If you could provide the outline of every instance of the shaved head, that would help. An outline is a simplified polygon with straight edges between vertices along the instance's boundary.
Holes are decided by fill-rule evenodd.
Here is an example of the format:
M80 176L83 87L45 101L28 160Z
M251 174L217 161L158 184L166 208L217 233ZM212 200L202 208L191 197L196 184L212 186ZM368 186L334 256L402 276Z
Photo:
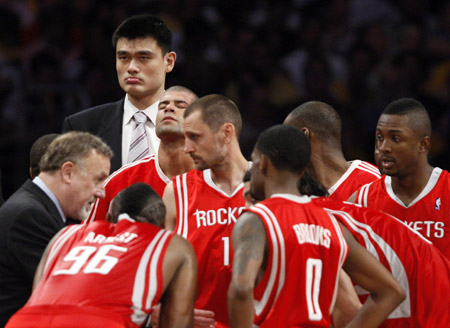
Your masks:
M408 118L407 121L408 127L420 138L427 136L431 137L431 123L429 115L426 109L423 104L416 100L412 98L401 98L394 101L389 104L382 113L381 115L390 115L405 116Z
M341 139L342 123L338 113L333 107L325 103L318 101L311 101L303 104L292 110L285 120L283 124L294 126L301 129L306 128L312 132L316 138L322 142L341 148Z

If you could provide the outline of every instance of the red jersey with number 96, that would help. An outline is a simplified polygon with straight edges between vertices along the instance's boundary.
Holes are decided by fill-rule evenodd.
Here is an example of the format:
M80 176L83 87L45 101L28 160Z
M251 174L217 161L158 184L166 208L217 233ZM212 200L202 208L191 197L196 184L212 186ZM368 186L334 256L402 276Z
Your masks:
M151 224L136 222L128 217L121 215L120 219L116 225L105 221L99 221L86 225L76 225L67 227L55 241L50 249L42 278L24 308L46 305L71 305L83 308L95 308L99 313L103 311L119 314L128 327L140 327L146 319L153 306L159 302L163 291L162 264L167 247L174 233L159 228ZM76 312L73 319L76 320Z

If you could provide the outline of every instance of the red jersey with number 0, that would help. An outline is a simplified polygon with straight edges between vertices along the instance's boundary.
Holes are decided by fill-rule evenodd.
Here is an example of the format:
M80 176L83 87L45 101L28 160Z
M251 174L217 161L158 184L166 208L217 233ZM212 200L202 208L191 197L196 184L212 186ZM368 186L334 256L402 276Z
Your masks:
M156 155L152 155L141 160L125 165L121 168L110 175L104 184L105 188L105 197L102 199L97 199L86 222L87 223L99 220L105 220L111 200L121 191L134 183L143 182L149 184L155 191L158 195L162 197L165 187L170 181L162 171L159 165L158 160Z
M370 163L364 161L358 160L350 161L351 165L347 170L335 184L328 190L329 196L331 199L345 201L359 188L364 185L380 178L381 176L379 171L377 167Z
M365 207L370 207L378 209L390 214L398 218L428 239L450 259L450 172L438 168L434 168L427 184L420 194L407 206L397 197L393 190L391 176L385 176L381 179L373 182L362 187L357 191L355 202Z
M424 327L450 327L450 261L425 238L399 220L378 210L365 208L353 204L331 201L325 197L312 200L317 204L329 210L339 221L343 223L354 236L356 240L378 259L392 274L401 285L406 294L405 300L391 313L386 321L379 327L400 328L413 327L417 328ZM364 300L368 293L357 286L357 290Z
M95 308L100 312L112 312L120 315L126 323L126 327L137 327L141 326L153 307L160 300L163 290L162 264L167 247L174 233L159 228L151 224L136 222L127 216L121 216L117 224L100 221L85 225L68 226L56 240L50 250L42 278L25 307L52 305L59 305ZM76 312L73 319L76 320Z
M245 207L245 200L243 194L243 183L230 195L225 193L213 182L210 169L204 171L192 170L173 179L173 183L177 213L177 222L175 231L191 243L196 253L198 265L198 292L195 308L209 310L215 312L215 319L218 323L218 327L225 327L229 325L227 305L227 294L229 285L231 281L231 265L232 261L231 238L232 230L237 219Z
M300 197L286 194L277 194L248 209L260 217L265 226L269 248L267 265L261 281L255 288L254 292L255 312L255 324L260 327L330 327L330 316L335 300L339 273L348 253L347 245L338 222L320 207L312 203L309 197L304 196Z

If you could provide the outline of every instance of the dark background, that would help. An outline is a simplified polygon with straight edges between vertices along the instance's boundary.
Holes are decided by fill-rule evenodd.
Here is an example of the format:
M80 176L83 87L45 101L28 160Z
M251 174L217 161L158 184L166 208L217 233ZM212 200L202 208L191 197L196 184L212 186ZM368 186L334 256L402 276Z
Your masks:
M334 106L342 116L344 153L348 159L361 159L373 162L374 131L378 117L388 103L400 97L413 97L423 102L431 115L433 128L431 164L449 169L450 81L450 3L442 1L410 0L352 0L321 1L317 0L265 1L240 0L192 1L165 0L161 1L129 0L125 1L61 0L0 0L0 163L3 191L5 198L17 189L28 176L29 152L32 143L43 134L61 131L63 117L91 106L118 100L124 95L118 84L115 69L115 52L111 44L112 33L123 20L132 15L145 12L157 15L167 23L173 32L174 48L178 55L174 71L167 76L166 87L178 84L189 87L201 96L212 93L225 94L236 102L241 111L244 122L241 145L245 155L249 156L256 137L264 128L282 122L289 112L304 101L321 100Z

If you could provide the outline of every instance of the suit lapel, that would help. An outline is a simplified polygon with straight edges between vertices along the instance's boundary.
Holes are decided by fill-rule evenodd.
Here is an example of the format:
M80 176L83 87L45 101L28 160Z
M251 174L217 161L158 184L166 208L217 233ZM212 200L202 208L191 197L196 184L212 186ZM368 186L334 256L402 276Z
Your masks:
M51 216L60 228L64 227L64 223L58 210L56 206L53 202L47 195L44 191L40 189L37 185L30 180L27 180L23 186L23 188L34 195L39 198L39 199L45 207Z
M122 124L123 118L124 98L114 104L106 114L101 121L102 125L98 132L98 136L105 140L114 152L114 156L111 160L111 173L119 169L122 165Z

